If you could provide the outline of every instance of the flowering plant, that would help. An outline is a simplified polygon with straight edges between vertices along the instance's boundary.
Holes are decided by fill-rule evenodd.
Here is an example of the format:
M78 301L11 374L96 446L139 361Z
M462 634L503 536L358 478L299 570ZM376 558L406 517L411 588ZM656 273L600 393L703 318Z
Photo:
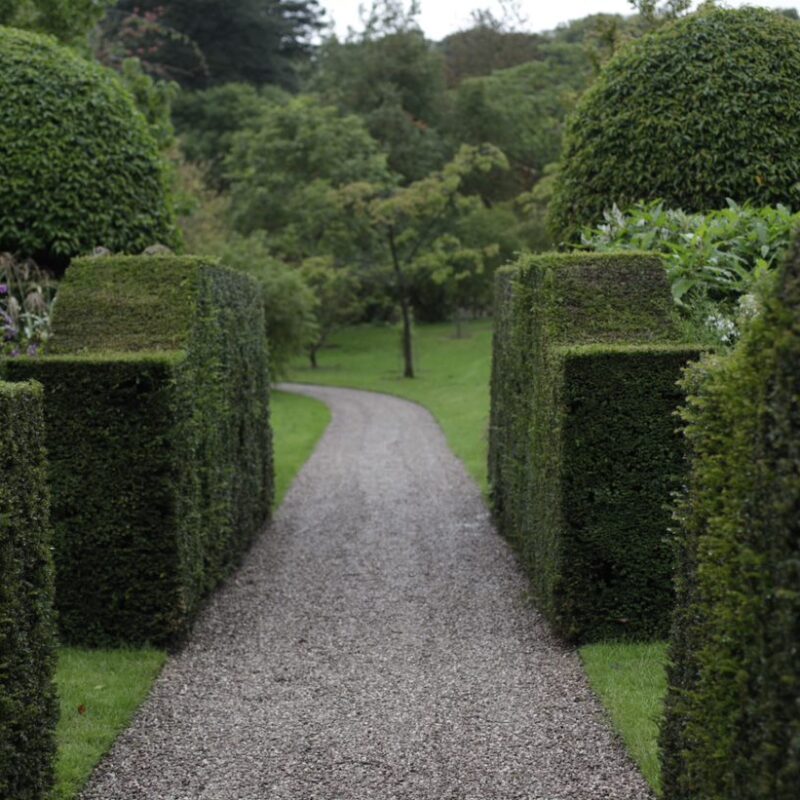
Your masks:
M19 260L9 253L0 253L0 356L36 355L46 343L50 333L50 318L56 287L55 282L31 259Z

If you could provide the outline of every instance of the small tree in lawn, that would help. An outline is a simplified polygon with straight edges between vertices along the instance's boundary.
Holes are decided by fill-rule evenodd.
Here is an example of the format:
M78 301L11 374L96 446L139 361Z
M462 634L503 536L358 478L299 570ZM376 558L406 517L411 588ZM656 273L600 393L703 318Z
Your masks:
M317 304L314 314L316 319L316 334L306 345L311 367L317 368L317 354L335 330L357 320L363 311L363 303L359 297L360 283L356 275L349 267L333 267L333 259L329 257L317 257L306 260L300 268L302 278L316 296Z
M353 212L367 214L383 247L383 256L390 265L394 280L391 290L401 309L403 330L402 339L405 377L414 378L414 368L411 331L412 306L410 288L414 270L433 270L454 281L466 266L472 271L477 260L481 263L489 254L493 243L487 242L481 247L468 248L462 244L457 232L458 222L481 204L480 198L462 193L465 180L474 174L507 169L507 160L500 150L490 144L478 147L463 145L452 161L440 170L407 186L376 194L365 202L363 192L360 203L354 201ZM351 198L359 193L352 191Z

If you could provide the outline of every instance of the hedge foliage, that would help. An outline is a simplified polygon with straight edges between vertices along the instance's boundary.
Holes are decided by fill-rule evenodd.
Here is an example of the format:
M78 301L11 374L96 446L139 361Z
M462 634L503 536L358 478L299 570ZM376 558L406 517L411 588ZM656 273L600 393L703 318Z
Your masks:
M201 258L160 256L77 259L69 269L55 310L52 357L8 361L7 372L12 379L35 378L45 386L53 503L58 606L63 637L70 642L96 645L123 642L167 642L183 631L205 595L231 570L268 518L273 494L272 457L268 404L269 385L263 313L258 286L248 277Z
M0 147L3 169L0 185L0 250L31 256L51 267L64 267L70 258L101 245L118 252L139 252L157 241L170 246L177 242L163 164L145 121L114 74L44 36L0 27Z
M681 447L672 415L682 396L676 385L682 366L698 351L681 344L673 319L673 307L662 261L651 254L528 255L498 273L496 321L493 361L489 472L494 512L501 532L517 546L530 573L536 602L562 636L583 641L661 636L666 634L672 602L670 550L665 538L669 521L667 506L674 477L682 471Z
M795 800L800 792L800 448L800 240L779 274L777 289L759 318L751 323L736 348L726 356L707 357L689 371L685 383L689 398L683 413L691 454L691 471L687 490L678 501L678 600L671 643L666 721L661 736L664 793L672 800Z
M761 205L784 204L794 209L800 208L800 96L796 90L800 66L800 24L779 14L758 8L729 9L711 8L676 21L626 46L610 61L592 87L585 93L567 127L558 182L550 210L551 227L561 240L576 239L581 226L600 223L603 211L615 203L623 209L638 201L662 199L666 206L690 212L724 208L727 199Z
M0 797L18 800L39 800L45 798L52 783L57 708L53 677L55 666L55 630L53 608L54 583L44 442L43 395L41 386L29 383L15 384L0 383Z

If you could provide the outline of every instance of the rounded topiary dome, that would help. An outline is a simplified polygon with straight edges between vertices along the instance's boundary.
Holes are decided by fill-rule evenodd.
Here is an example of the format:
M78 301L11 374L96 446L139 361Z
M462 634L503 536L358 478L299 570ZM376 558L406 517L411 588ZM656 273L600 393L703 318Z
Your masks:
M724 207L728 198L765 205L781 203L800 209L800 23L768 10L746 8L738 10L710 9L679 20L628 45L611 60L578 105L567 126L558 182L550 209L552 229L562 239L574 238L580 226L600 222L603 210L615 203L622 208L641 200L663 199L668 206L694 212Z
M113 73L86 60L47 37L0 26L0 251L11 251L37 258L52 268L63 268L71 257L101 245L118 252L138 252L154 242L174 243L175 228L167 197L164 166L144 120Z

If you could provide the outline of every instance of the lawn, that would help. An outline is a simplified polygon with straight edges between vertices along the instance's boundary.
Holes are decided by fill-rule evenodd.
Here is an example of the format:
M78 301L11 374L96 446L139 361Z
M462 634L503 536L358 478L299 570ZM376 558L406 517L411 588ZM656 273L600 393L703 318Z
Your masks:
M304 359L293 360L288 380L297 382L358 388L396 395L418 402L432 412L442 428L452 449L485 492L487 488L486 462L491 354L491 322L482 320L466 324L463 338L455 338L455 327L449 324L418 325L414 334L417 378L409 379L402 378L400 327L366 325L344 329L333 336L329 346L318 354L319 367L313 370Z
M136 710L148 694L166 659L166 652L149 649L93 650L61 648L56 676L60 705L60 718L57 730L56 786L52 800L72 800L86 783L94 767L109 749L120 732L128 726ZM300 468L307 459L330 421L330 412L324 405L310 398L276 392L272 394L271 406L274 437L277 508Z
M601 698L609 713L614 727L621 735L629 752L652 787L659 792L659 764L657 740L666 687L666 645L662 643L646 644L596 644L581 648L580 653L593 688Z

